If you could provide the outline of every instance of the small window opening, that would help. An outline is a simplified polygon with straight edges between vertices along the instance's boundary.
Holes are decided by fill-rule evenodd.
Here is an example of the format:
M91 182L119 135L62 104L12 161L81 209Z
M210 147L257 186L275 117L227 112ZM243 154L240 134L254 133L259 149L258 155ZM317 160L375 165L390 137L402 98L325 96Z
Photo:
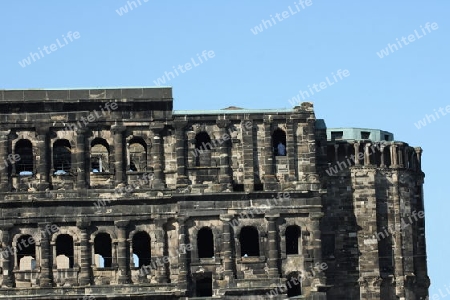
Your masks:
M300 229L298 226L294 225L295 226L288 226L286 229L286 254L288 255L292 255L299 254L299 247Z
M74 260L74 248L73 239L70 235L66 234L62 234L57 237L56 242L56 256L63 255L67 257L69 261L68 266L69 268L73 268Z
M142 139L138 138L133 138L129 143L129 153L130 171L137 171L141 172L146 170L147 164L147 153L146 148L147 148L145 143Z
M331 140L339 140L343 139L343 131L332 131L331 134Z
M199 297L210 297L213 295L212 284L212 277L204 277L206 278L198 279L196 281L196 296Z
M361 139L369 139L370 137L370 132L368 132L362 131L361 134Z
M35 260L36 256L35 243L31 235L23 235L18 238L16 246L17 254L17 263L20 270L33 270L35 266Z
M299 274L293 273L295 274L290 274L287 278L286 282L287 292L287 297L291 297L300 296L301 294L301 278L297 275Z
M100 267L111 267L112 265L112 241L110 235L106 233L100 233L98 234L97 234L94 240L94 253L100 255L101 257L100 261L100 265L97 266Z
M20 160L16 162L16 172L18 172L20 176L21 175L32 175L33 173L33 155L32 144L29 140L23 139L17 142L15 146L15 154L19 154Z
M241 245L241 256L243 257L254 256L258 256L260 255L259 250L259 236L258 232L256 228L251 226L246 226L241 229L239 240Z
M206 132L202 131L197 134L195 138L195 160L196 166L210 166L211 164L211 151L213 148L210 137Z
M70 171L71 167L71 146L69 141L65 139L61 139L54 142L53 147L53 166L55 171L54 175L65 175Z
M210 258L214 257L214 243L212 230L209 228L205 227L201 229L200 229L197 235L197 244L198 254L199 258Z
M106 141L106 140L98 138L97 138L92 141L91 146L91 170L93 173L97 173L108 172L109 170L109 146Z
M274 131L274 132L272 136L272 140L274 152L275 156L285 156L286 154L286 132L279 128Z
M137 255L138 261L137 266L139 267L146 266L151 264L151 250L150 239L149 234L143 231L138 231L133 237L132 243L133 247L133 254Z

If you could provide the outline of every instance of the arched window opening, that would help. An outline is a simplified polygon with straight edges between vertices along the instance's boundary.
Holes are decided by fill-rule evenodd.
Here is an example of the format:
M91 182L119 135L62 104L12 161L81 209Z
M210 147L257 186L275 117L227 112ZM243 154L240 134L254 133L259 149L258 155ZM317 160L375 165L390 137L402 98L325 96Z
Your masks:
M91 146L91 170L93 173L97 173L108 172L109 170L109 146L105 139L97 138L92 141Z
M149 234L143 231L138 231L133 237L132 244L132 248L133 254L137 255L138 261L137 267L147 266L151 264L151 250L150 239Z
M390 167L391 165L391 146L386 146L388 147L385 147L383 152L384 156L384 163L386 167Z
M199 231L197 235L197 244L198 254L199 258L210 258L214 257L214 243L213 234L211 229L207 227L202 227Z
M239 240L241 245L241 255L242 257L253 256L258 256L260 255L259 250L259 236L258 232L256 228L252 226L246 226L241 229Z
M196 166L210 166L211 164L211 151L213 148L213 146L211 142L211 139L207 132L202 131L198 133L195 137L195 146L194 155L196 159Z
M54 142L53 147L53 167L55 171L54 175L62 175L66 174L70 171L71 167L71 146L69 141L65 139L61 139Z
M21 175L32 175L33 173L33 155L32 144L29 140L25 139L21 139L16 143L15 148L15 154L19 154L20 160L16 162L16 172L18 172L20 176Z
M287 297L291 297L300 296L301 294L301 279L298 275L297 272L296 272L289 274L289 275L286 280L287 293Z
M289 255L295 255L299 254L299 246L300 234L300 230L299 226L294 225L286 227L286 231L285 235L286 237L286 254Z
M101 257L98 262L96 260L97 267L111 267L112 265L112 240L109 234L105 233L98 233L95 238L94 241L94 254L97 254Z
M142 139L138 138L133 138L129 143L129 155L130 171L136 171L141 172L146 170L147 164L147 148L146 144Z
M56 242L56 244L57 267L58 269L73 268L74 260L74 246L73 239L70 235L66 234L62 234L57 237ZM59 255L65 256L67 259L67 265L66 263L60 264L58 264L58 256L61 256ZM62 258L61 261L65 261Z
M272 140L274 152L275 156L285 156L286 154L286 135L285 131L279 128L273 132L272 136Z
M196 297L210 297L213 295L212 284L212 277L204 277L206 278L198 279L196 281Z
M35 267L35 261L36 255L35 242L31 235L21 235L17 240L16 248L17 254L17 264L20 270L33 270Z

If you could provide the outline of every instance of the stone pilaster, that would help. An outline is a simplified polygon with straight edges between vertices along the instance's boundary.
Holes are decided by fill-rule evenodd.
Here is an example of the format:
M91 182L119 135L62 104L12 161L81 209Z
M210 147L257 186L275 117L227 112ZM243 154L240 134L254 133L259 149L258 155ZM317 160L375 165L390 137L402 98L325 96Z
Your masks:
M8 132L0 132L0 191L4 192L8 191L9 180L8 173L9 166L12 162L8 160L9 142Z
M276 190L278 185L277 184L277 180L274 174L275 163L274 162L275 157L274 154L274 149L272 143L272 121L266 116L264 117L263 138L263 159L264 181L264 190L269 191Z
M3 224L0 225L0 229L2 232L1 247L2 245L2 266L3 278L2 287L12 287L14 283L11 260L14 259L13 255L12 245L10 239L10 233L9 231L12 227L12 225Z
M355 166L359 166L360 165L359 156L359 148L360 144L359 142L355 142L354 144L355 160Z
M78 129L76 133L76 150L75 154L76 162L74 166L77 174L77 184L76 182L77 189L81 190L87 188L87 175L90 171L90 167L86 163L86 153L88 153L86 146L86 137L87 131L82 129Z
M371 164L371 158L370 160L371 155L374 155L374 153L371 154L370 151L370 149L371 143L366 143L364 146L364 165L366 166L370 166Z
M153 168L154 175L152 185L152 189L164 189L165 187L163 175L163 164L164 152L161 134L161 132L165 127L151 127L150 129L153 134L151 150L151 156Z
M115 186L122 183L126 183L125 172L124 168L125 164L124 158L125 160L124 149L125 151L124 142L124 133L127 127L119 125L115 125L111 126L111 132L113 132L114 154L115 179Z
M187 257L188 253L187 251L180 251L179 254L179 270L178 285L179 289L184 290L182 289L187 289L187 277L189 265L188 267L188 261ZM187 244L186 231L186 227L185 222L187 221L185 217L178 217L177 221L179 226L178 243L179 250L182 246Z
M255 170L254 159L254 151L253 146L254 142L253 129L254 124L247 130L246 124L252 121L248 120L242 120L241 124L242 136L243 161L244 183L244 188L245 192L251 192L254 190L255 176L256 176L255 171L261 179L262 180L259 169Z
M226 190L231 183L230 164L229 153L230 143L231 137L227 131L227 127L229 124L229 120L218 120L216 123L218 128L219 142L218 148L219 160L219 168L220 166L219 175L219 182L222 186L222 190ZM226 141L223 137L229 137Z
M80 261L80 266L79 285L91 285L91 256L89 239L88 232L88 227L90 226L90 222L86 221L77 221L77 226L80 232L80 248L81 252Z
M222 222L222 250L223 260L224 276L228 276L229 280L230 279L234 278L233 273L233 262L231 242L230 223L229 223L233 217L232 215L220 215L220 219Z
M421 156L422 152L423 152L421 147L415 147L414 149L417 155L417 167L416 171L421 171Z
M185 133L185 128L187 125L187 121L176 120L174 122L176 142L177 172L177 188L185 188L189 184L189 180L186 174L186 151L185 146L186 142Z
M398 145L392 144L390 148L391 162L391 167L393 168L397 168L398 166L397 146Z
M39 179L39 190L43 191L49 188L49 157L50 153L49 140L48 134L49 130L48 126L42 126L36 125L37 143L37 154L34 168L37 170L37 176Z
M278 248L278 243L277 234L276 221L280 215L270 215L265 217L268 223L268 239L267 237L268 245L268 274L270 278L280 278L278 267L278 255L279 257Z
M41 253L41 262L40 266L41 268L40 279L39 283L40 287L52 287L52 265L51 267L52 258L50 246L51 234L50 236L51 230L51 224L47 223L38 223L38 227L41 237L40 243Z
M129 254L128 248L128 244L126 236L127 232L127 228L129 221L127 220L121 220L119 221L115 221L114 223L117 228L118 247L117 254L117 260L119 272L118 281L119 284L126 284L131 282L130 272L129 265L128 260L129 262L128 252Z

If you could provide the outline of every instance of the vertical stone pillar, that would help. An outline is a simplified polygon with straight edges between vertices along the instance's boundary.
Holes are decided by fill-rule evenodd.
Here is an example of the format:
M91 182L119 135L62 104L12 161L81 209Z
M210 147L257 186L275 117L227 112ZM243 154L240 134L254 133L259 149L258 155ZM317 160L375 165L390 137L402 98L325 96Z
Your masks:
M370 156L371 154L369 150L371 145L371 143L366 143L364 148L365 153L364 154L364 165L367 166L371 165L370 160Z
M244 188L245 192L252 192L254 189L255 177L259 175L259 180L262 180L259 168L255 170L254 157L254 151L253 147L254 143L253 129L254 125L252 121L247 119L248 120L242 120L241 125L242 139L243 161L244 184Z
M9 179L8 173L9 165L15 163L8 160L9 142L8 132L0 132L0 191L4 192L8 191Z
M121 284L127 284L131 282L130 271L129 269L128 244L126 236L127 227L129 222L128 220L121 220L113 222L117 228L118 247L117 254L117 261L119 270L118 283Z
M113 132L114 154L115 179L115 186L122 183L126 183L125 173L124 166L125 166L124 159L125 158L124 151L125 147L124 146L124 142L123 135L127 127L120 125L115 125L111 126L111 132Z
M178 217L177 221L179 226L178 242L179 252L179 269L178 286L180 290L188 289L187 288L187 280L188 268L189 268L187 260L187 256L189 252L185 251L181 251L181 247L187 243L186 232L186 227L185 222L188 220L184 217Z
M322 258L321 234L320 225L320 219L325 215L321 212L314 212L316 213L311 213L310 234L311 247L313 247L313 256L314 254L312 269L319 265L323 263ZM325 285L326 281L325 275L322 270L314 269L314 279L311 286L311 291L318 291L319 286Z
M48 143L48 132L49 128L46 126L36 125L37 141L37 155L34 168L37 169L38 176L39 180L39 190L42 191L46 190L49 186L49 157L51 152Z
M385 147L383 143L380 146L380 166L381 168L385 168L386 167L385 162L385 155L384 153Z
M394 220L394 231L392 235L394 258L394 264L395 268L394 273L396 284L395 291L396 289L396 296L400 299L405 296L404 268L404 264L403 255L404 249L401 228L402 222L401 223L403 211L402 206L398 185L398 181L400 177L398 171L393 171L395 172L392 176L395 183L392 186L392 210L395 212L393 216L391 216Z
M398 158L398 167L403 168L404 166L403 154L404 150L403 151L404 147L404 144L403 143L398 145L398 152L397 150Z
M76 158L75 169L77 173L77 185L76 183L77 189L81 190L87 188L87 181L86 174L90 172L90 167L86 163L86 153L88 153L86 149L86 137L87 131L84 129L78 129L76 132L76 149L75 156Z
M80 248L81 252L80 259L80 266L79 285L90 285L91 281L91 256L88 232L88 228L90 225L90 221L84 221L78 220L76 224L79 229L80 233Z
M279 215L266 215L265 217L268 223L268 274L270 278L280 278L278 267L278 249L276 221Z
M354 144L355 158L355 166L359 166L360 165L359 158L359 148L360 144L359 142L355 142Z
M220 166L219 175L219 183L222 186L221 191L226 190L231 183L230 165L229 154L230 143L231 137L227 131L227 127L229 124L229 120L217 120L216 124L219 130L217 132L219 143L218 147L219 161L219 168ZM222 137L228 137L226 140Z
M41 263L40 265L41 269L39 287L52 287L52 265L51 267L52 258L50 246L51 234L51 224L47 223L39 223L38 226L41 237L40 243L41 253Z
M421 171L421 156L422 152L423 152L421 147L415 147L414 149L417 155L417 167L416 171Z
M264 155L263 159L264 179L264 191L270 191L277 190L278 186L276 176L274 175L275 163L274 149L272 143L272 122L268 116L264 116L263 139L263 146L264 152L263 150Z
M390 151L391 159L391 166L394 167L398 167L397 150L397 145L393 144L392 144L390 148L391 152Z
M13 251L10 239L10 235L9 231L13 225L3 224L0 225L0 229L2 232L1 247L2 245L2 262L3 280L2 287L12 287L14 283L12 270L11 263L11 257L13 260Z
M161 132L164 128L162 124L162 127L152 127L150 128L153 134L151 149L151 156L153 167L153 172L154 172L153 176L152 189L164 189L165 187L163 175L163 164L164 152L161 134Z
M224 272L224 276L228 276L229 279L234 278L233 273L233 261L231 243L230 222L233 217L232 215L220 215L220 219L222 222L222 251L224 266L223 264Z
M185 146L186 142L185 133L185 128L189 122L182 120L175 120L174 122L176 143L177 171L177 188L182 188L180 189L186 188L189 183L188 177L186 175L186 151Z

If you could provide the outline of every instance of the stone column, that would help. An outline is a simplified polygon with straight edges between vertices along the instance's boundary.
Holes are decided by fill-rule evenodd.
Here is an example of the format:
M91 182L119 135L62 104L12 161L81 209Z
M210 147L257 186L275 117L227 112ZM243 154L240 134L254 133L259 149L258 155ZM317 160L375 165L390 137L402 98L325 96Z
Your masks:
M48 126L44 126L36 125L37 143L37 154L36 159L34 167L37 171L37 177L39 180L39 191L45 191L49 186L49 162L50 148L48 144L48 134L49 130Z
M3 224L0 225L0 229L2 232L1 247L2 245L2 262L3 280L2 287L13 287L14 282L11 263L11 259L14 255L10 239L10 235L9 231L13 225Z
M90 244L89 243L88 228L90 225L90 221L84 221L78 220L76 224L79 229L80 233L80 248L81 252L80 259L80 266L79 285L91 285L91 253L89 248Z
M355 166L359 166L360 165L359 158L359 148L360 144L359 142L355 142L354 144L355 158Z
M393 144L392 144L390 148L391 152L390 151L391 159L391 167L398 167L397 150L397 145Z
M370 156L371 154L369 150L371 145L371 143L366 143L364 146L364 152L365 150L364 157L364 165L367 166L371 165L370 160ZM374 154L373 152L372 155Z
M164 128L162 124L162 127L152 127L149 129L153 132L153 136L151 148L151 157L153 166L154 178L153 176L152 189L164 189L165 187L163 175L164 152L161 134L161 132Z
M421 147L415 147L414 149L417 155L417 167L416 171L421 171L421 156L422 152L423 152Z
M76 132L76 148L75 152L76 162L74 167L77 173L77 185L76 183L77 189L81 190L87 188L87 178L86 174L89 174L90 170L90 166L86 165L86 153L88 153L86 146L86 137L87 131L84 129L78 129Z
M6 192L8 189L9 182L9 178L8 174L9 164L13 164L14 163L8 160L9 145L9 141L8 132L1 132L0 135L0 191Z
M188 265L187 258L188 252L186 251L180 251L179 254L179 268L178 287L181 291L187 289L187 278L188 270L189 266ZM178 217L177 221L179 226L178 243L179 251L182 246L180 245L184 245L187 243L186 232L186 227L185 222L188 220L184 217Z
M127 253L129 253L128 249L128 244L126 236L126 229L128 225L129 221L127 220L122 220L118 221L113 222L117 228L118 247L117 256L117 260L119 271L118 284L126 284L131 282L130 272L129 267L129 258Z
M243 167L244 179L244 188L245 192L252 192L254 189L255 177L257 173L261 182L262 180L261 175L259 171L259 168L255 170L254 160L253 155L254 157L254 151L253 147L254 143L253 129L253 125L252 121L248 120L242 120L241 124L242 140L243 161L244 169Z
M272 143L272 134L271 136L272 130L272 122L266 115L264 118L263 136L264 140L263 146L264 152L263 150L264 155L263 159L264 179L264 190L266 191L277 190L278 186L276 178L274 174L275 162L274 149Z
M234 278L233 273L233 261L231 244L230 223L229 223L233 217L232 215L220 215L220 219L222 222L222 251L224 266L223 264L224 272L224 276L228 276L229 279Z
M52 256L50 246L51 234L50 236L51 230L51 224L47 223L39 223L38 226L41 237L40 243L41 253L41 263L40 265L41 269L39 287L52 287Z
M114 157L115 179L115 186L122 183L126 183L125 173L124 166L125 166L124 159L125 158L124 151L125 148L123 136L126 127L121 125L114 125L110 127L113 134L114 150Z
M399 189L399 184L392 184L392 203L388 203L388 205L392 205L392 212L398 212L390 216L394 221L394 232L392 233L392 237L394 257L394 268L395 266L394 274L396 282L395 291L396 289L396 296L400 299L405 296L404 259L403 259L405 248L403 244L402 232L400 232L402 223L402 216L404 212L402 208L403 205ZM395 172L392 176L394 182L398 182L400 175L396 169Z
M279 278L280 276L278 268L278 249L276 221L279 215L272 215L268 216L266 215L265 217L268 223L268 239L267 237L268 243L268 272L269 278Z
M217 131L219 143L218 147L219 161L220 170L219 171L219 183L222 186L221 191L226 190L231 183L229 154L231 137L227 131L227 127L229 124L229 120L217 120L216 123L219 130ZM229 137L226 141L223 137Z
M186 154L185 145L186 141L185 134L185 128L188 122L181 120L175 120L173 124L175 128L176 146L177 168L177 188L183 189L186 188L189 183L189 179L186 175Z
M383 143L380 146L380 166L381 168L385 168L386 167L385 162L385 155L384 153L385 147Z
M398 156L398 166L401 168L405 167L404 166L404 161L403 157L404 149L403 151L404 147L404 144L403 143L398 145L398 152L397 150Z

